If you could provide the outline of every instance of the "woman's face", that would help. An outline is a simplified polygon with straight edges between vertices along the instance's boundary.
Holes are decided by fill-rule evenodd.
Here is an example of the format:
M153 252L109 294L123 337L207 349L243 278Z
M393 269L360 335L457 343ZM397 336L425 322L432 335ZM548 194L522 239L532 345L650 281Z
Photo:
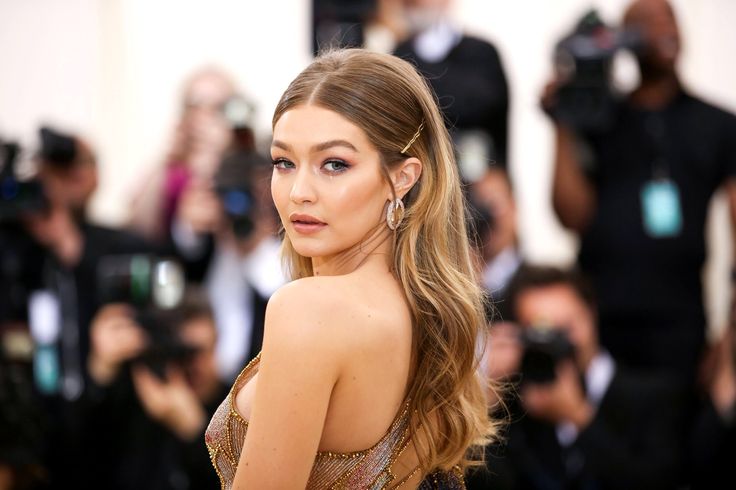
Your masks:
M271 153L274 164L271 187L273 199L286 232L296 252L305 257L328 259L357 245L381 224L386 203L391 197L391 189L381 173L379 153L369 141L363 130L336 112L312 105L300 105L284 113L275 125Z

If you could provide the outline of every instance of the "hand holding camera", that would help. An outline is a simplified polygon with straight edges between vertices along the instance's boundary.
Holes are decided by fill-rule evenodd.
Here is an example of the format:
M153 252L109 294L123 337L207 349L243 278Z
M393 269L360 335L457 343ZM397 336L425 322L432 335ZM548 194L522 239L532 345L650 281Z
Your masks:
M531 326L523 327L521 334L524 350L521 361L521 401L526 411L532 416L555 424L567 422L571 422L579 429L586 426L593 417L594 410L587 400L583 390L581 373L576 364L574 346L563 329L554 327Z
M217 232L222 224L222 215L223 217L222 205L219 198L210 185L204 180L196 178L189 183L183 192L176 213L176 218L193 232L197 234L209 234Z
M489 379L496 380L506 380L511 378L518 373L523 352L523 348L517 326L510 322L497 322L491 326L486 346L486 352L484 369Z
M534 417L556 424L570 422L580 429L588 425L592 419L594 411L585 396L581 385L580 374L572 359L565 359L555 366L555 378L552 382L542 383L527 382L523 385L521 391L521 400L527 412Z
M555 78L545 86L541 99L541 105L544 111L556 121L560 121L576 129L593 130L606 128L612 123L617 95L614 90L613 75L613 59L620 50L641 51L643 44L641 35L633 30L619 29L610 26L603 22L596 10L591 10L580 19L572 32L559 41L555 47L554 58Z
M91 329L91 348L88 363L89 372L95 382L103 386L109 385L117 376L123 363L137 357L147 346L148 340L144 330L135 321L132 309L127 305L120 303L112 303L101 308L93 321Z
M183 440L191 440L199 436L208 417L200 401L186 379L181 367L174 364L167 365L165 375L163 379L155 374L143 364L137 364L132 367L132 378L139 401L148 415L165 426Z

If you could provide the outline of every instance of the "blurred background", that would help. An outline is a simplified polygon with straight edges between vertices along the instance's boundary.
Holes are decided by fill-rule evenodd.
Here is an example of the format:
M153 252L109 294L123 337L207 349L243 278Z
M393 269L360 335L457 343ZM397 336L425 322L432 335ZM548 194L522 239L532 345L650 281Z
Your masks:
M398 54L416 64L438 95L453 138L470 208L479 277L497 309L488 313L490 333L480 367L489 378L514 386L504 404L491 392L489 410L525 420L509 430L508 445L487 447L487 462L496 479L469 478L469 488L526 489L734 488L736 445L736 326L733 224L736 220L736 29L736 0L281 0L269 2L169 0L0 0L0 318L0 490L48 488L134 488L167 489L218 488L203 439L205 427L242 367L260 351L267 298L288 279L278 260L278 223L269 192L271 116L289 82L312 61L320 46L349 45Z
M94 197L91 212L96 220L120 226L130 218L129 197L148 168L159 164L171 127L177 117L183 80L197 67L212 63L227 69L256 103L256 128L259 140L268 140L272 110L285 86L312 58L312 3L307 0L284 0L258 4L219 0L208 2L163 0L155 3L135 0L33 0L24 2L1 0L0 5L0 62L5 76L0 77L0 134L32 144L38 124L48 121L81 132L93 140L100 154L100 186ZM511 89L509 159L519 210L520 238L524 252L534 261L565 263L574 259L576 243L558 224L549 206L553 132L539 106L539 95L552 72L552 47L589 8L596 7L607 22L618 22L627 3L623 0L527 0L512 2L489 0L457 0L450 5L452 16L476 36L493 41L500 52ZM685 43L680 65L683 81L711 100L736 110L736 66L728 61L736 46L736 33L731 25L736 16L736 4L729 0L673 0ZM708 269L708 308L715 325L723 323L727 306L727 260L730 244L725 225L725 209L721 203L709 226L714 251ZM631 63L622 62L621 81L633 85L636 74Z

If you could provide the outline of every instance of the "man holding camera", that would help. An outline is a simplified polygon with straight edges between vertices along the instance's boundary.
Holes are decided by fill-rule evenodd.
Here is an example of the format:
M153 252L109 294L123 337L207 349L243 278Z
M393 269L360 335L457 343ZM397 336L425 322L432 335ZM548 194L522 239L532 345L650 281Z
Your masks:
M677 483L682 444L677 430L682 418L677 409L681 392L676 383L660 375L640 376L621 366L599 345L595 304L591 290L579 273L549 267L523 266L511 281L507 296L517 329L513 337L505 330L499 332L491 331L492 373L505 374L501 380L517 384L519 397L509 390L507 400L512 416L504 445L489 447L487 466L490 474L481 473L470 488L529 489L557 488L562 489L596 488L605 489L675 489Z
M219 380L215 358L217 333L212 312L204 294L190 288L182 302L167 315L159 317L160 324L146 326L139 323L140 317L129 306L121 303L111 303L102 308L95 318L91 333L92 341L88 364L92 386L85 401L85 438L96 447L94 475L105 482L105 488L126 489L158 489L163 490L213 488L219 485L203 441L205 427L230 386ZM167 328L169 338L164 345L153 338L153 329Z
M223 380L230 384L246 363L257 355L261 347L267 299L285 281L279 258L280 241L277 236L276 214L270 196L269 180L271 169L270 162L252 148L231 151L221 161L207 189L186 188L174 220L173 243L190 272L197 271L212 305L217 323L219 335L217 354L218 367ZM208 231L196 226L200 218L212 223ZM213 201L214 205L206 211L197 204L203 201ZM182 229L189 229L189 233L180 233Z
M638 38L635 53L642 77L638 86L622 100L614 102L609 123L592 128L580 128L562 116L572 108L565 107L563 92L574 80L559 79L548 85L542 103L556 127L556 149L553 188L553 206L562 224L580 235L579 265L593 280L599 299L601 341L617 361L638 368L670 371L679 374L685 385L693 386L705 342L706 322L701 274L706 255L705 226L711 197L719 189L725 189L730 203L732 220L736 220L736 117L692 95L681 83L676 67L680 52L680 34L671 4L664 0L638 0L631 3L624 16L623 29Z
M245 364L257 354L261 347L266 300L284 281L278 254L280 240L276 237L277 221L269 191L270 162L256 149L253 104L238 93L234 82L228 74L215 67L203 67L192 74L184 88L181 114L165 164L143 186L134 203L133 227L165 244L184 266L188 280L203 285L212 305L218 330L217 360L221 377L229 385Z
M20 324L32 347L27 363L30 371L27 387L34 395L34 404L42 411L44 479L52 485L81 487L85 472L85 462L90 453L80 436L86 420L80 415L79 404L85 395L89 380L85 365L89 344L89 326L101 302L97 285L97 263L108 254L153 252L153 248L137 235L93 224L86 216L87 205L97 186L97 160L91 145L79 136L67 134L50 127L42 127L39 132L40 140L39 150L34 156L38 174L30 182L22 181L16 175L6 174L5 186L16 179L19 192L3 202L3 218L0 222L0 261L3 265L0 280L10 293L4 302L10 304L0 308L0 332L8 321ZM5 162L15 174L14 163Z

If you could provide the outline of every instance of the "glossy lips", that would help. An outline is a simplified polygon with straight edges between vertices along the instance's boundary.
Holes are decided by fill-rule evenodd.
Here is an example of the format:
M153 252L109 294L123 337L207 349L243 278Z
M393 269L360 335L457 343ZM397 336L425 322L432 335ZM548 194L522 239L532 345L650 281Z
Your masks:
M312 216L303 214L292 214L290 217L290 221L295 231L302 234L308 234L315 233L323 229L327 224Z

